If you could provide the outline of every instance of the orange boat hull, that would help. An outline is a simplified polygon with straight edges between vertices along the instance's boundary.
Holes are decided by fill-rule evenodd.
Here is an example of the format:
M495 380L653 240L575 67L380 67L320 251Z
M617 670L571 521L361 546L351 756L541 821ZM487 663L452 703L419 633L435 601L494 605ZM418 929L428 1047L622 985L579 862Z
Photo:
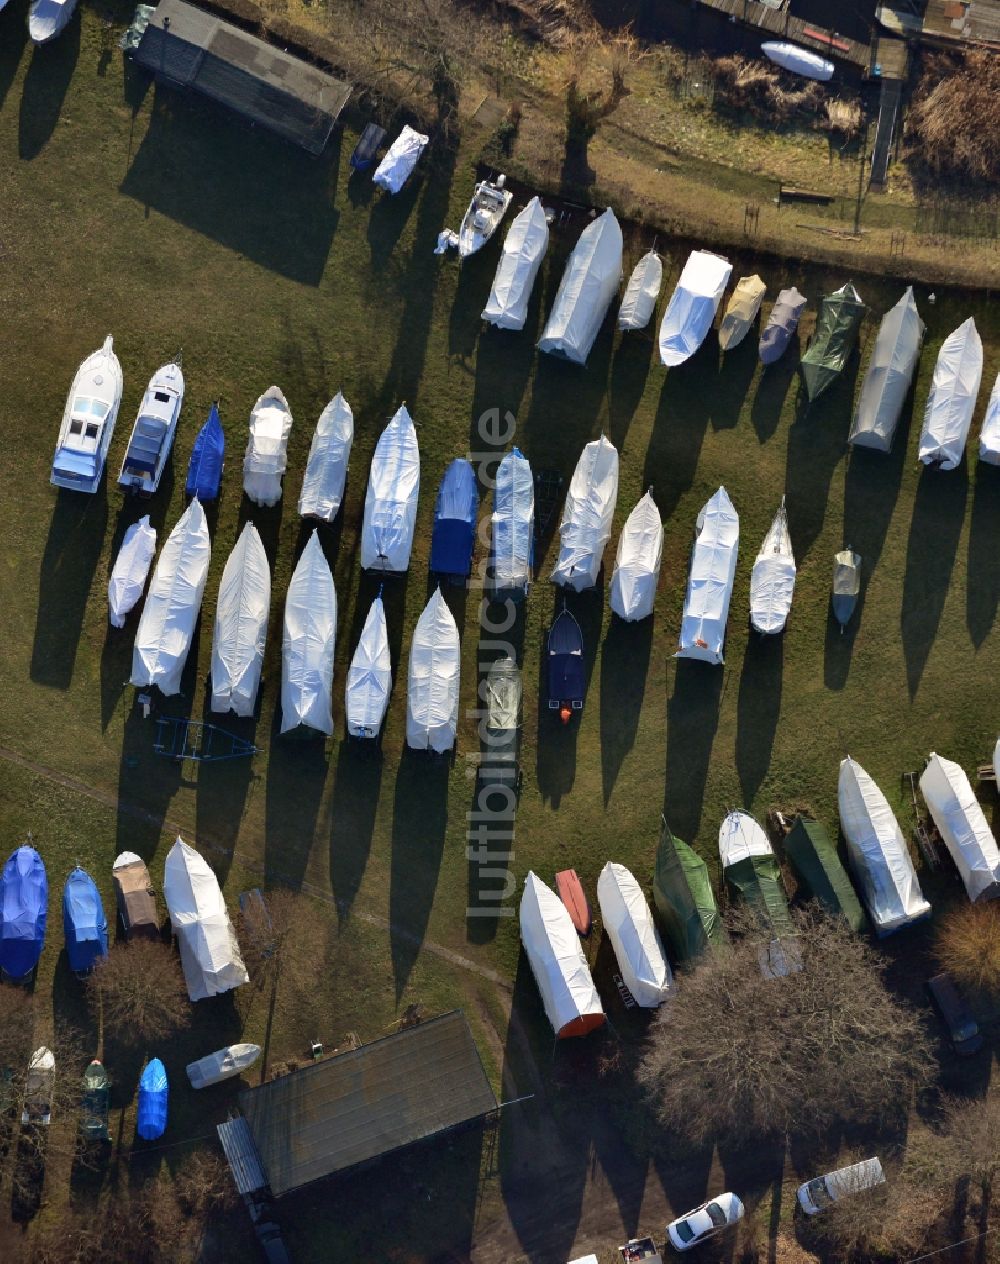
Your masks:
M581 883L575 870L569 869L557 873L555 879L557 891L579 934L585 938L591 932L592 921L590 909Z

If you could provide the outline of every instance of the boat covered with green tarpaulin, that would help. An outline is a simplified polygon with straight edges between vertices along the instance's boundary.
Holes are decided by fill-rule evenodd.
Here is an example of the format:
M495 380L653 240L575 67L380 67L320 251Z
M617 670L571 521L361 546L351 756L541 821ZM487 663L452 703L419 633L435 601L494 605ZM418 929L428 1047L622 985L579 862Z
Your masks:
M867 309L852 283L848 282L844 286L823 298L813 337L801 360L801 369L808 399L812 402L829 387L844 369L856 343L859 327Z
M688 844L674 837L664 818L661 827L653 884L654 901L660 925L675 959L679 961L689 960L697 956L708 946L720 946L725 937L706 863Z
M803 891L809 898L817 900L828 913L842 916L853 930L861 932L865 927L866 918L850 879L838 855L836 848L824 826L815 820L798 815L784 842L784 853Z
M720 829L719 839L720 857L725 879L734 895L742 898L758 922L776 939L795 934L783 886L778 862L762 828L745 812L733 811L726 817Z

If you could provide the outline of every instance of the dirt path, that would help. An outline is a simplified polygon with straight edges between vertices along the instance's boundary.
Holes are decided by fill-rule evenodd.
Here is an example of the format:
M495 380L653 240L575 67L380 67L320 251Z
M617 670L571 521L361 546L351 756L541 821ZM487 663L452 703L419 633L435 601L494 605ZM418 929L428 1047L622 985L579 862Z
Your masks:
M106 807L117 814L151 825L167 834L183 834L196 839L199 848L227 858L246 871L264 877L264 866L234 856L234 852L210 837L196 831L194 825L159 816L139 806L38 762L30 760L13 750L0 746L0 760L13 764L62 788ZM508 993L512 990L510 981L489 967L476 962L445 946L428 939L418 937L377 914L352 907L351 916L388 933L394 938L421 948L464 971L476 975ZM306 880L300 880L297 886L311 897L335 908L337 904L330 892Z

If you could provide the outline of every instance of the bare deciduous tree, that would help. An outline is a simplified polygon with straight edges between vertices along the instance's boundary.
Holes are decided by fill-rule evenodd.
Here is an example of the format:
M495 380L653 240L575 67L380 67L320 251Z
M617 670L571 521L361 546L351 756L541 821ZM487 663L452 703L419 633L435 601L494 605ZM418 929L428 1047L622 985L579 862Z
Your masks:
M30 1258L33 1264L171 1264L203 1257L205 1232L210 1228L226 1244L227 1258L248 1258L253 1252L248 1219L238 1203L228 1170L222 1159L206 1150L196 1150L172 1177L165 1171L133 1188L119 1186L96 1215L91 1208L62 1208L59 1216L34 1233ZM235 1207L236 1213L227 1224L224 1219Z
M927 1183L940 1183L950 1186L967 1177L986 1195L990 1195L992 1184L1000 1172L1000 1094L993 1092L982 1098L967 1098L949 1097L944 1100L940 1120L935 1130L922 1138L922 1144L914 1148L916 1161Z
M124 1044L144 1044L165 1039L189 1020L190 1007L179 963L171 947L159 942L137 940L113 946L107 957L97 965L86 982L93 1005L101 1005L105 1023Z
M9 1079L5 1077L5 1123L11 1143L7 1167L11 1193L11 1207L15 1219L29 1221L40 1207L46 1166L53 1163L67 1163L77 1160L86 1166L97 1158L79 1145L79 1111L82 1098L82 1077L91 1056L87 1040L77 1027L60 1021L46 1035L30 1026L31 1010L13 1002L28 1023L22 1034L23 1056L8 1067ZM32 1054L44 1044L54 1055L54 1068L50 1074L41 1076L28 1070ZM49 1113L50 1124L42 1122L42 1111ZM29 1111L28 1122L22 1122L22 1113ZM5 991L3 1001L13 1000Z
M286 888L275 888L263 893L262 901L247 900L239 915L239 940L245 964L254 984L260 986L273 982L280 972L282 959L287 953L292 932L299 921L308 918L308 910L297 893Z
M698 1144L716 1140L740 1143L770 1135L818 1134L837 1123L862 1122L906 1106L915 1086L926 1081L930 1046L918 1015L887 992L878 961L864 941L840 921L811 908L795 918L802 969L783 978L764 977L759 964L760 937L745 918L737 919L733 944L708 955L681 977L674 996L664 1005L653 1028L639 1073L659 1121Z
M0 1064L0 1073L6 1080L8 1071L11 1076L20 1074L31 1051L31 1042L34 1023L34 996L26 988L0 983Z

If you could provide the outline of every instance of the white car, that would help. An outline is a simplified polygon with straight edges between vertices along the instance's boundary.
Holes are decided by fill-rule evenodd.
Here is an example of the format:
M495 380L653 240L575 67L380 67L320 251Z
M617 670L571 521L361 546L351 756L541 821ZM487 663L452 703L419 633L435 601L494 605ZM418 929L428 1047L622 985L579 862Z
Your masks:
M744 1208L740 1199L733 1192L724 1192L668 1224L666 1230L668 1240L677 1251L685 1251L741 1220L744 1214Z

